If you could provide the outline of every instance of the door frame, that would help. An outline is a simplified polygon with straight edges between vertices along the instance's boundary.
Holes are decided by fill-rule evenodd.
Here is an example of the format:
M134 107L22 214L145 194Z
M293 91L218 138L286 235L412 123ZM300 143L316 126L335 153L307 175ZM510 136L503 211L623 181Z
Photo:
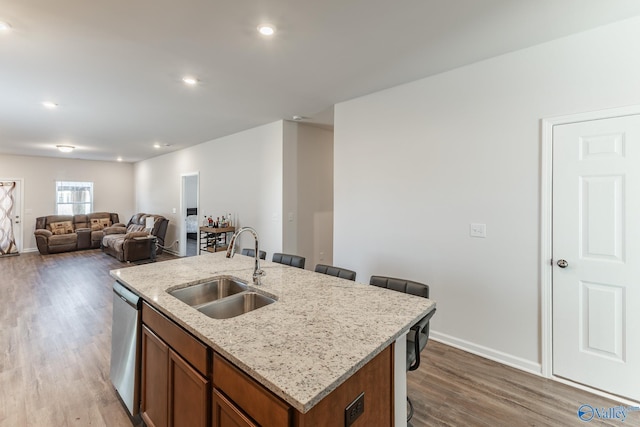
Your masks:
M178 254L181 258L186 256L187 246L186 237L187 239L186 216L186 178L193 176L197 177L196 188L196 207L198 210L198 218L200 215L200 176L199 171L180 174L180 215L179 213L180 226L178 227L180 232L179 237Z
M14 227L14 238L16 241L16 245L18 253L22 253L24 248L24 223L25 216L24 205L24 178L1 178L0 176L0 181L5 181L3 182L12 181L17 182L19 186L18 190L19 202L18 206L20 214L20 218L19 237L18 237ZM35 251L35 248L32 250Z
M552 267L552 252L553 238L552 221L553 205L552 201L553 191L553 126L558 125L627 116L640 114L640 105L622 107L546 118L541 119L541 206L540 269L541 291L541 341L542 375L600 395L611 397L620 402L620 397L616 396L557 377L553 375L553 349L552 332L553 326L552 305L553 292Z

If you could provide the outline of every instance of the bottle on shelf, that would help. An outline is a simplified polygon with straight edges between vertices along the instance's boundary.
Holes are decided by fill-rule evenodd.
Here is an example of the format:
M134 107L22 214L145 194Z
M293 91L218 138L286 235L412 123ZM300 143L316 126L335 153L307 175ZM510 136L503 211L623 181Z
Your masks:
M209 223L206 215L204 215L203 218L202 226L208 226Z
M208 219L208 225L209 227L213 227L213 220L211 216L209 216Z

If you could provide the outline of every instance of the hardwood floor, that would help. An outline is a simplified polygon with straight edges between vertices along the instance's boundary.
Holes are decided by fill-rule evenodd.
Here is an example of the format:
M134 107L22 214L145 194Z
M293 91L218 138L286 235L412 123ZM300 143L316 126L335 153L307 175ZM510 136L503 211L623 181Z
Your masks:
M620 404L552 380L547 379L506 366L431 340L421 354L422 360L419 370L407 373L408 393L416 410L411 423L413 427L434 426L598 426L640 426L640 412L629 412L625 421L613 420L605 422L595 419L587 423L577 418L578 408L585 403L600 408L609 408Z
M0 427L35 426L119 426L128 427L132 425L109 380L112 298L112 280L108 274L110 269L131 266L103 253L99 249L43 256L33 253L0 259L0 309L0 350ZM174 256L163 253L158 260L170 259Z
M130 266L96 250L44 256L34 253L0 259L0 427L45 426L95 426L128 427L132 425L109 380L109 367L112 307L112 280L107 271ZM587 423L578 420L576 413L579 406L585 402L600 407L616 406L616 404L559 383L528 374L432 341L422 354L423 360L419 370L408 373L408 392L415 406L412 426L556 426L587 425L640 426L640 412L630 412L625 422L613 421L608 424L595 421ZM172 255L163 253L158 260L174 259Z

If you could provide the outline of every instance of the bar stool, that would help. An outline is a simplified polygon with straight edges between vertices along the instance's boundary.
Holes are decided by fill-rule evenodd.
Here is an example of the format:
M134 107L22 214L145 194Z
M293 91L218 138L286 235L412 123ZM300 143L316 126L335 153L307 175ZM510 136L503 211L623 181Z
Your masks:
M429 321L436 311L435 308L413 326L411 328L407 335L406 370L411 371L418 369L420 362L420 352L425 348L428 341L429 331ZM421 283L408 280L394 278L381 276L371 276L370 283L372 285L410 294L426 298L429 298L429 286ZM409 412L407 418L407 422L413 417L413 404L407 395L407 400L409 407Z

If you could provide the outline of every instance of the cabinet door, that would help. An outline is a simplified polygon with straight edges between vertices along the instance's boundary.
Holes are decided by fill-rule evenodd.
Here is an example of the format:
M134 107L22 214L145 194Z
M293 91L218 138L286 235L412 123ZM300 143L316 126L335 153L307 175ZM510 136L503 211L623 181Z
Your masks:
M258 427L258 425L254 423L221 394L218 390L214 389L213 394L213 408L214 418L213 427Z
M210 397L209 392L209 381L203 377L176 353L170 349L169 354L169 427L207 427L209 423L209 414L208 405Z
M167 427L167 408L168 396L167 392L168 380L168 368L169 348L164 342L145 326L143 326L142 333L142 364L141 411L143 420L148 427Z

